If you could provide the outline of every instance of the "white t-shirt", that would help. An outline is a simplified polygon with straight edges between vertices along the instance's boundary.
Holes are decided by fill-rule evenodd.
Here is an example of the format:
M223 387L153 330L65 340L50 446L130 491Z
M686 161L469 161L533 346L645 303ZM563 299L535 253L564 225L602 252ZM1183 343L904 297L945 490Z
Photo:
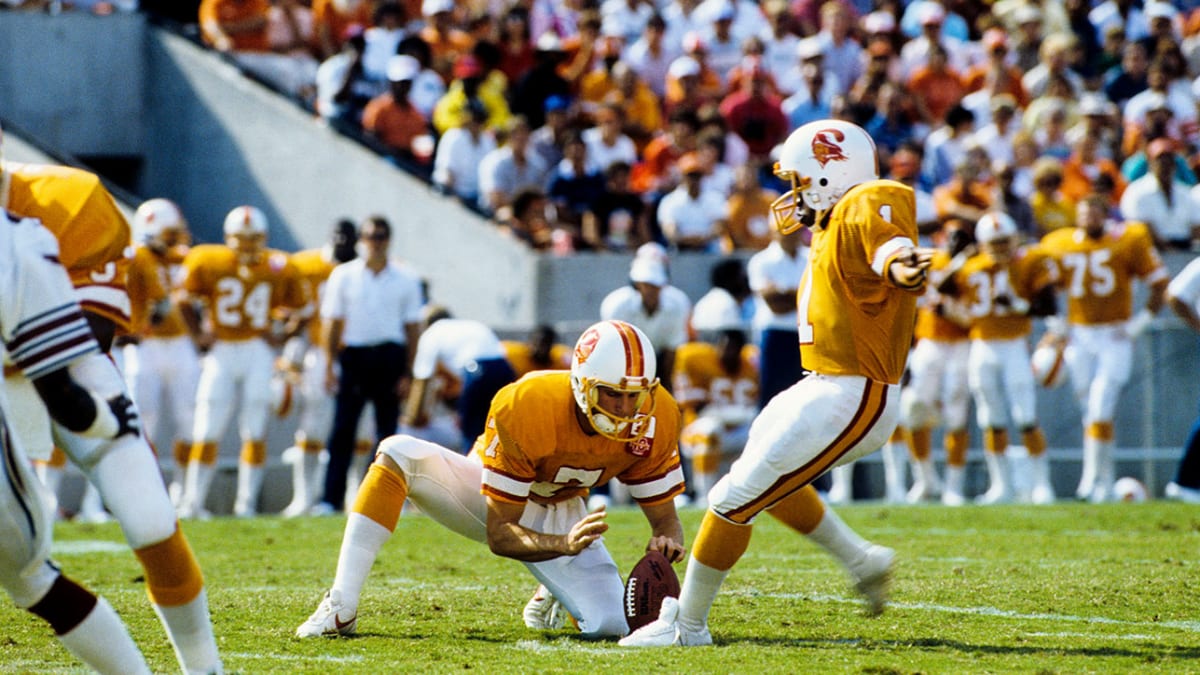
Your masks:
M583 131L581 135L587 149L587 159L603 171L617 161L623 161L632 167L637 162L637 154L636 147L632 140L626 135L620 135L612 146L606 145L601 138L600 129L593 127Z
M440 365L462 380L469 366L477 361L504 358L504 352L500 340L491 328L481 322L465 319L448 318L437 321L428 327L421 335L414 358L412 371L414 379L431 379Z
M752 321L753 328L757 331L769 329L794 330L797 325L797 315L795 311L783 314L774 314L761 295L762 291L771 288L779 289L798 288L802 276L808 261L809 249L803 246L798 249L795 257L789 256L777 242L772 242L768 247L752 256L747 263L747 274L750 287L755 293L755 309Z
M714 226L726 214L726 200L720 193L710 190L702 190L696 200L691 197L684 186L680 186L664 197L658 207L658 219L664 233L668 239L674 240L682 237L709 236L716 234Z
M1195 192L1189 192L1189 186L1178 180L1174 181L1172 188L1172 200L1169 205L1161 190L1157 179L1151 172L1128 184L1120 200L1120 210L1125 220L1134 220L1148 223L1155 234L1162 239L1189 239L1191 226L1200 221L1200 209Z
M601 319L606 320L614 319L627 321L641 329L647 336L656 349L674 349L688 340L687 324L691 308L691 301L683 291L671 285L663 287L660 295L659 306L654 314L648 314L643 305L641 296L635 288L627 285L614 290L602 301L600 311Z
M358 258L334 267L327 281L320 311L322 317L345 320L341 339L345 345L352 347L367 347L389 342L407 344L405 325L418 323L421 319L423 296L419 276L400 264L392 261L377 274L368 269L363 258Z

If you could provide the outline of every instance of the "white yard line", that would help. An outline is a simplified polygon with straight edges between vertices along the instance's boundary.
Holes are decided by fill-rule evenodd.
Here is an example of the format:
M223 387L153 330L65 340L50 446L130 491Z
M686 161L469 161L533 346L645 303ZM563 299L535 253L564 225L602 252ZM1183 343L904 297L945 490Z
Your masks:
M357 663L363 662L365 658L359 655L341 656L288 654L253 652L234 652L221 655L227 659L268 660L275 662L286 661L299 662Z
M1046 613L1028 613L983 606L971 607L957 607L930 603L890 602L888 606L892 608L965 615L985 616L1018 620L1039 620L1075 623L1164 628L1175 629L1190 632L1200 632L1200 621L1138 621L1109 618ZM859 604L861 599L842 596L818 594L782 593L760 593L750 590L731 591L727 594L753 597L847 604Z
M101 553L129 553L129 546L123 542L103 540L72 540L70 541L54 541L52 547L52 553L56 556L62 556Z

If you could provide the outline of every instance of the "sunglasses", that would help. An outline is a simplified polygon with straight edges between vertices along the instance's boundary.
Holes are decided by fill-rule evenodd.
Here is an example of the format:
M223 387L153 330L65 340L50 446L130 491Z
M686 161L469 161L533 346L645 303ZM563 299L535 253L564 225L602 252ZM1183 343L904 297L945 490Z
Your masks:
M390 235L386 233L372 233L363 237L364 239L372 241L385 241L389 239Z

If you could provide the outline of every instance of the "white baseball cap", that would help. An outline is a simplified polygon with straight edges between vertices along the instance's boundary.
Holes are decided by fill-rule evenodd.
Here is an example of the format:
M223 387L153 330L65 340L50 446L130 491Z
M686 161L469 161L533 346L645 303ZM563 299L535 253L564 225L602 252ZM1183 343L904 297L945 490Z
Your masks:
M656 286L665 286L668 281L666 269L662 262L648 257L635 257L630 269L630 280L636 283L647 283Z

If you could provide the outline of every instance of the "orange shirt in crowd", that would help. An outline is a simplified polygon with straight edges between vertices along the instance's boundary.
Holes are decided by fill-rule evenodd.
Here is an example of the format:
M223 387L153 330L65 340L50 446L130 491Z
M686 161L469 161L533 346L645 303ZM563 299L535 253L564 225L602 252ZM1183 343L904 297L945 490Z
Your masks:
M270 51L267 31L268 17L271 6L269 0L202 0L198 10L198 14L202 35L206 44L220 48L220 39L218 29L226 35L231 42L230 49L237 51ZM244 28L238 24L244 24Z
M410 150L413 139L428 132L428 122L418 110L410 105L398 105L391 93L385 93L372 99L364 108L362 123L364 130L373 133L378 139L391 148L399 150Z

